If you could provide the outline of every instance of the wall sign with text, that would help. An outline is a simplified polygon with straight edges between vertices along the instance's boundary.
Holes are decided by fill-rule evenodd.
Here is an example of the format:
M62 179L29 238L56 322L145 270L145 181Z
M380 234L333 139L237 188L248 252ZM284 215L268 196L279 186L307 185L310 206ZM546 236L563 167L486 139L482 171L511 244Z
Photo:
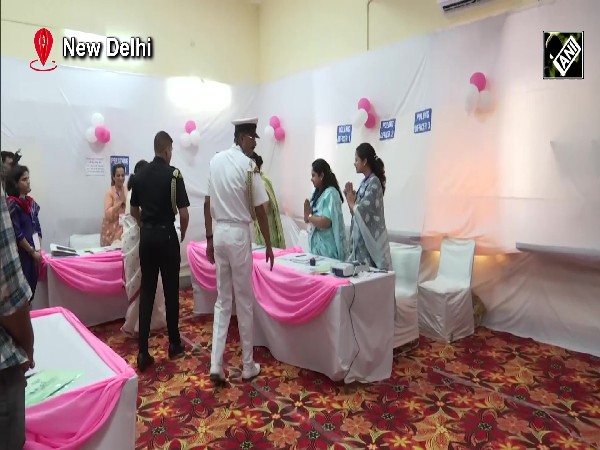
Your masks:
M395 135L396 119L382 120L380 126L380 140L384 140L393 139Z
M111 156L110 158L110 162L111 172L112 174L112 169L114 165L119 164L123 164L125 167L125 175L129 175L129 157L127 156Z
M339 125L337 128L337 144L347 144L351 142L352 132L352 125Z
M431 130L431 121L432 109L431 108L421 111L415 113L414 132L415 134L420 133L427 132Z

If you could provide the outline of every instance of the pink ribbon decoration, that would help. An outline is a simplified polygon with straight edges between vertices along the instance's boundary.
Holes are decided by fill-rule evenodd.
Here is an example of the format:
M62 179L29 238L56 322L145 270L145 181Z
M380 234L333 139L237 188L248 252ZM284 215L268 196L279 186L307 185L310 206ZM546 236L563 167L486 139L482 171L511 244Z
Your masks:
M346 285L351 282L347 279L325 276L317 276L312 274L299 272L294 269L274 264L272 272L265 260L264 249L253 252L254 261L252 279L254 291L258 302L265 311L274 319L284 323L299 324L310 320L322 312L329 304L334 297L339 286ZM201 242L189 242L187 251L191 272L202 288L213 292L217 290L216 279L216 269L214 265L209 263L206 257L206 241ZM302 247L294 247L289 249L275 250L273 256L277 257L292 253L303 253Z
M300 272L286 266L276 265L271 272L267 264L255 265L253 272L253 285L256 298L258 302L268 315L280 322L290 324L299 324L309 321L324 311L335 296L338 287L351 283L348 279L329 276L322 276Z
M40 403L26 408L26 439L25 450L78 450L106 423L120 398L122 389L126 381L135 376L135 371L118 355L89 331L69 310L59 307L31 311L31 318L35 318L53 314L62 314L79 333L86 342L115 374L113 377L58 395Z
M44 279L47 275L47 265L51 267L58 278L68 286L81 292L105 295L115 295L124 291L122 254L120 250L74 257L52 257L45 253L42 254L42 263L40 269L40 279Z

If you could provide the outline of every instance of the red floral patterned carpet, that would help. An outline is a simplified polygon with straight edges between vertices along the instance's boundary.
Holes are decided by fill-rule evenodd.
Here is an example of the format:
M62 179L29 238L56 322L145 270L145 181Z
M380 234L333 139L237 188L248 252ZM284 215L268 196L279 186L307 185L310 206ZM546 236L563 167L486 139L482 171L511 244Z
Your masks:
M156 359L156 365L140 376L136 449L401 449L405 450L472 449L506 450L597 449L600 445L600 359L479 327L473 336L452 345L421 338L418 347L396 358L391 379L376 384L343 386L322 375L277 362L265 348L256 348L255 356L262 366L262 374L250 383L242 382L239 368L241 364L237 325L232 317L225 359L229 368L229 385L215 390L208 377L212 323L211 316L192 316L191 290L182 292L180 330L189 347L184 358L172 361L166 357L167 339L164 334L153 336L150 345ZM135 367L137 343L119 333L120 322L93 328L96 334Z

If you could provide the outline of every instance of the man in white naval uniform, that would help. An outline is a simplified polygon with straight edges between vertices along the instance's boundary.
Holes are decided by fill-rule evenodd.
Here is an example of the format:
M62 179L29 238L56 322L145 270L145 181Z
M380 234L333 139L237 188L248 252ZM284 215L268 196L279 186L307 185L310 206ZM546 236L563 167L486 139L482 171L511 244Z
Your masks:
M265 206L269 201L263 182L255 164L248 156L253 153L258 136L256 130L258 118L235 120L234 145L230 148L216 154L210 161L208 188L208 194L205 199L204 210L207 244L207 258L212 263L216 263L217 285L218 294L214 309L214 320L211 359L210 377L214 384L219 385L226 381L223 369L223 357L232 308L233 295L235 296L238 325L242 349L242 380L250 380L260 373L260 365L254 362L253 353L253 308L254 296L252 278L253 263L250 225L257 219L266 244L266 260L272 268L274 259L269 233L268 223ZM216 223L213 236L213 218Z

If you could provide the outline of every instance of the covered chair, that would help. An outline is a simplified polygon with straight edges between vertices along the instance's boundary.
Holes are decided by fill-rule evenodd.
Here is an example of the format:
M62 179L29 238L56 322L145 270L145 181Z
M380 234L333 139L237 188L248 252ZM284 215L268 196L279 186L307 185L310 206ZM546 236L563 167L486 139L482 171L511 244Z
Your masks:
M300 230L298 238L298 242L301 247L303 251L307 253L310 252L309 239L308 232L305 230Z
M73 248L76 250L82 250L92 248L97 248L101 247L101 241L100 234L99 233L95 234L81 235L77 234L71 235L69 241L69 247Z
M390 249L393 269L396 275L395 292L395 306L394 349L418 339L419 333L417 302L418 285L420 264L422 249L421 245L411 245L395 243L390 243Z
M420 283L419 288L419 296L418 303L420 332L425 336L450 342L469 336L474 333L474 322L471 291L471 280L475 248L475 242L471 240L444 238L441 248L440 260L436 279Z

